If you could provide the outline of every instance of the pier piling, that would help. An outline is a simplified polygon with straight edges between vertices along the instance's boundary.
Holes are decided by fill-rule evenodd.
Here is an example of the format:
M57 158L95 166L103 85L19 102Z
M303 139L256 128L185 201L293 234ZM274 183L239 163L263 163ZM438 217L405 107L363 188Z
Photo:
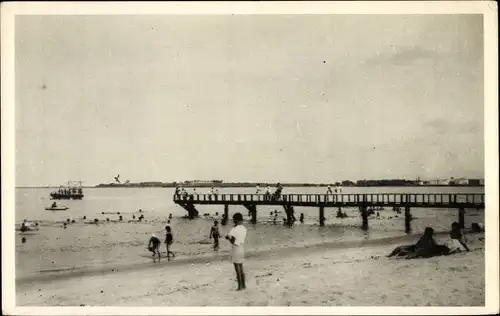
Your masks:
M223 218L221 224L225 226L227 223L227 221L229 217L229 208L228 204L224 204L224 211Z
M325 207L321 206L319 208L319 222L320 226L324 226L325 217L324 216L324 208Z
M245 204L244 206L249 210L249 214L251 217L251 222L252 224L256 224L257 222L257 208L255 204Z
M292 205L283 205L284 208L286 213L287 219L287 223L290 227L292 225L294 220L295 220L294 213L294 209Z
M411 231L411 223L412 217L410 207L405 207L405 231L406 233L410 233Z
M367 207L365 206L361 206L360 208L362 219L362 229L364 230L368 230L368 216Z
M458 218L459 224L462 229L465 227L465 209L463 208L459 208Z

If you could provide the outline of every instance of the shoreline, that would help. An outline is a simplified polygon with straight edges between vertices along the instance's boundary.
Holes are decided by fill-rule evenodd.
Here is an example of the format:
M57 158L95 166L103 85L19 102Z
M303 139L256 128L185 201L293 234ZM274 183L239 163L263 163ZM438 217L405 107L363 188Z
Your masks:
M149 258L142 262L136 262L124 264L106 264L93 266L71 267L47 270L43 270L16 279L16 286L23 286L27 284L51 282L57 280L62 280L83 277L88 277L120 272L131 272L158 268L168 266L180 266L192 264L196 264L216 262L221 262L229 260L229 251L222 251L215 253L210 253L199 255L179 257L169 262L166 258L154 265ZM397 243L413 242L417 240L421 234L408 234L406 235L359 240L334 241L328 242L312 243L294 246L246 251L245 256L246 260L254 258L258 260L268 256L271 258L280 255L287 256L304 253L315 253L323 251L335 251L345 249L359 249L386 246ZM447 232L435 232L436 239L442 238L448 234ZM469 234L473 236L478 234Z
M401 241L370 247L365 246L346 249L322 249L306 248L302 251L279 252L276 256L249 256L245 261L248 289L243 292L235 292L234 269L229 261L219 261L192 263L188 265L148 264L148 268L134 271L120 271L80 277L53 280L49 282L16 285L16 300L18 305L29 306L233 306L441 306L484 306L484 241L476 234L469 241L471 252L424 259L404 260L384 257ZM436 237L439 243L441 238Z

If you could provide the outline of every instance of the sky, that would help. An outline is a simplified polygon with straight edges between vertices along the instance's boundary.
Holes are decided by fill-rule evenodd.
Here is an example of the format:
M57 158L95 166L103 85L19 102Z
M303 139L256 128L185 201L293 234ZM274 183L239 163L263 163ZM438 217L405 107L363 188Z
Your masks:
M483 24L481 15L253 15L179 16L169 15L101 16L16 16L15 63L16 186L60 185L70 180L81 180L87 185L112 182L117 174L131 182L200 180L294 182L331 182L345 180L409 178L431 179L455 177L484 178Z

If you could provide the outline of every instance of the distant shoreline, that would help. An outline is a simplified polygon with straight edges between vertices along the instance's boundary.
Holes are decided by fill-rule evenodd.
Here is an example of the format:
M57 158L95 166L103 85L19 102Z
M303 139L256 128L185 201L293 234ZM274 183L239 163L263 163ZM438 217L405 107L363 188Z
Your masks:
M273 187L277 184L255 183L233 183L211 184L172 184L168 183L162 184L153 184L132 183L128 184L101 184L94 186L82 186L87 189L92 188L174 188L178 186L186 188L208 188L212 187L223 188L254 188L258 185L262 187L269 186ZM359 185L353 184L355 185L342 185L339 187L484 187L484 185L468 184L439 185L435 184L427 184L423 185L415 184L375 184L371 185L369 184ZM285 187L320 187L335 186L328 184L295 184L291 183L289 184L281 184ZM47 189L56 189L61 186L20 186L14 188L19 189L38 189L42 188Z

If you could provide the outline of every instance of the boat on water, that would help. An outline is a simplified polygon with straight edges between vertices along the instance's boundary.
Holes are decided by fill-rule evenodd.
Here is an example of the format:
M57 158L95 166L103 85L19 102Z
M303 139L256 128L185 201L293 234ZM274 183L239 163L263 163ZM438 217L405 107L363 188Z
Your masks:
M64 211L68 209L70 209L66 206L62 205L57 205L57 204L55 201L50 207L46 207L45 210L52 211Z
M64 187L62 186L56 191L50 193L50 198L54 200L68 200L72 199L75 200L79 200L83 199L84 195L83 192L82 181L68 181L68 184Z
M67 206L58 206L56 207L51 207L45 208L45 210L52 211L64 211L70 208L66 207Z

